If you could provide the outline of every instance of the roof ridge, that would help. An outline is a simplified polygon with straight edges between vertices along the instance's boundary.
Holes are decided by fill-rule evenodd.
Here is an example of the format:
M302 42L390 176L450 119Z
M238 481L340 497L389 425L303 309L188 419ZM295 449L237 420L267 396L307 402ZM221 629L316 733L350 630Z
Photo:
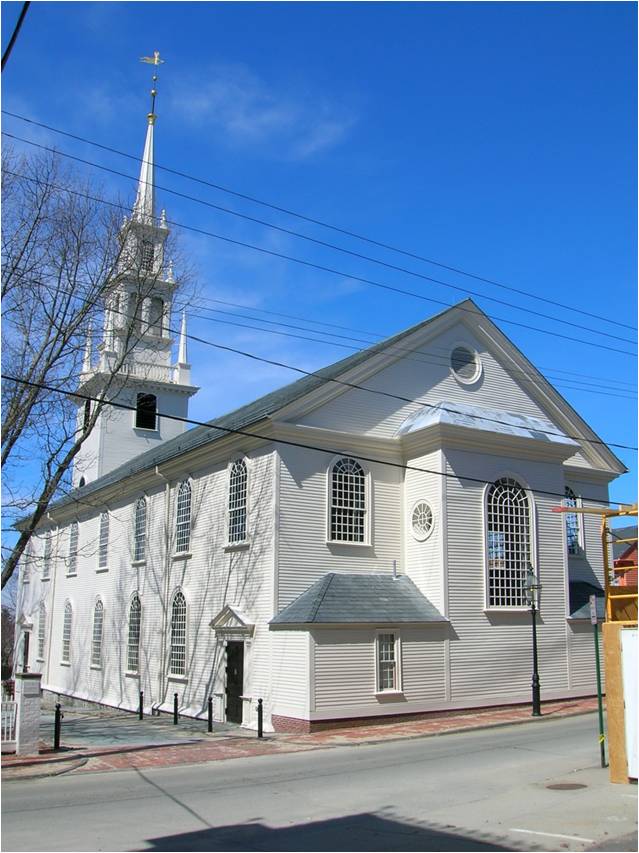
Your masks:
M325 585L325 587L320 599L315 607L310 614L309 622L313 622L315 619L323 602L328 590L332 583L335 577L335 573L331 572L326 574L328 579Z

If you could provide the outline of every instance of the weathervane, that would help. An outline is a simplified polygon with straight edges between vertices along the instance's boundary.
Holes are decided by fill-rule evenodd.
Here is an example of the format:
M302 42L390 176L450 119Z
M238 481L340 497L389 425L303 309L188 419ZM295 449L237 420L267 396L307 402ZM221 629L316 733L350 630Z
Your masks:
M156 85L158 78L157 73L154 72L152 79L153 88L151 90L151 109L148 115L150 123L154 123L156 117L154 112L155 100L157 94ZM155 50L152 57L145 56L140 58L141 62L154 65L156 67L164 63L164 60L160 58L160 52Z

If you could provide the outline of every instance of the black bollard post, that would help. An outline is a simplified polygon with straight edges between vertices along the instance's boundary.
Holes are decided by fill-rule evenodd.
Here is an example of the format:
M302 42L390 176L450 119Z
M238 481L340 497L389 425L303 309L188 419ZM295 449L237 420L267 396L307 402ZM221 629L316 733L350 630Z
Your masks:
M257 738L263 738L263 702L262 698L258 698L257 715Z
M177 691L174 695L173 719L173 724L176 725L178 724L178 694Z
M209 696L208 701L208 731L210 734L213 730L213 701L211 696Z
M63 717L61 710L61 706L58 702L55 706L54 735L54 743L53 747L54 751L60 751L61 720Z
M138 716L139 720L143 720L144 713L143 708L144 695L143 691L139 691L139 705Z

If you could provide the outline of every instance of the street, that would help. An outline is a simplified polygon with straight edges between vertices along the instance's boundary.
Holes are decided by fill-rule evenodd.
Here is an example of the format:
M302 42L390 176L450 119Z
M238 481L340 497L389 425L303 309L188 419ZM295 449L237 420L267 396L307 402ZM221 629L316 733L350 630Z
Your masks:
M607 771L600 768L594 715L557 720L539 720L521 725L395 742L223 761L203 765L121 772L73 774L35 781L6 783L3 787L3 850L584 850L599 844L599 849L635 850L636 836L615 845L613 841L636 831L636 786L609 784ZM555 790L548 785L569 785Z

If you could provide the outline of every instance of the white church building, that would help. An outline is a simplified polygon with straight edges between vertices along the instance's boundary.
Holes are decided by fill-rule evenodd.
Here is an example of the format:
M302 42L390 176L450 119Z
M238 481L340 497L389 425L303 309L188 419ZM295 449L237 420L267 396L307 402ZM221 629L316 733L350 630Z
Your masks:
M538 607L539 666L543 701L595 693L593 638L586 606L590 593L600 594L604 567L596 517L550 511L563 500L575 506L607 502L609 482L626 468L524 355L472 301L467 300L384 341L194 429L184 423L192 394L184 322L175 362L170 331L174 281L165 264L166 217L157 215L153 187L154 114L150 114L137 200L123 236L154 282L142 305L146 331L122 370L119 401L130 408L105 410L76 460L72 493L52 506L20 571L19 630L29 636L28 665L49 692L133 711L143 693L145 710L170 710L177 692L180 714L204 716L211 696L215 719L255 727L257 700L263 699L265 730L306 731L340 721L392 717L452 709L529 702L531 693L531 617L526 595L526 575L532 567L542 586ZM79 392L95 396L120 349L120 321L134 297L125 277L107 307L98 364L86 359Z

